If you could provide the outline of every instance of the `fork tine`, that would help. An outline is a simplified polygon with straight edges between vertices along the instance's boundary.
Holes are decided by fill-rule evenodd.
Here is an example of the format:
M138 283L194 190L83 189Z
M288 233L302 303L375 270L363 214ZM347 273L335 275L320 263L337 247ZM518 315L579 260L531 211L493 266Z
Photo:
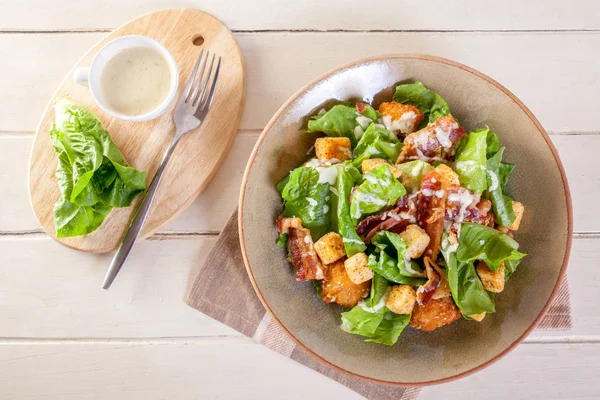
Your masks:
M196 61L193 69L191 73L185 88L183 96L181 98L185 101L189 95L195 77L198 69L199 64L204 52L204 49L202 49Z
M215 90L217 81L219 74L221 62L221 57L219 57L217 65L215 71L214 76L211 87L205 102L203 106L201 107L200 111L202 111L209 108L212 102L213 97ZM202 103L203 102L199 102L199 108Z
M192 93L187 101L192 106L197 98L199 92L200 84L203 79L204 74L207 61L210 55L210 51L207 50L206 54L202 63L202 66ZM208 73L210 74L210 69Z
M211 62L210 67L207 73L202 86L202 91L199 97L198 98L198 102L193 105L197 106L200 106L207 90L208 85L211 75L214 63L215 58L215 54L214 53Z

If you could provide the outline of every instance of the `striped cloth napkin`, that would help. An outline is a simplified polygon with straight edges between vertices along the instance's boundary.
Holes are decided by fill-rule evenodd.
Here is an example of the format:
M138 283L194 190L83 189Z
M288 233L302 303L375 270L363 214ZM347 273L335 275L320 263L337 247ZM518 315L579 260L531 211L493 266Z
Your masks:
M237 209L228 221L217 241L197 275L187 296L186 303L190 306L220 322L225 324L271 349L324 375L346 386L370 400L409 400L418 398L420 389L399 387L374 383L351 376L327 366L310 355L292 341L266 311L254 291L245 269L240 247L237 223ZM569 330L572 326L569 292L566 278L562 283L557 296L546 314L537 327L538 330ZM237 291L222 291L222 285L226 282L229 287L236 287Z

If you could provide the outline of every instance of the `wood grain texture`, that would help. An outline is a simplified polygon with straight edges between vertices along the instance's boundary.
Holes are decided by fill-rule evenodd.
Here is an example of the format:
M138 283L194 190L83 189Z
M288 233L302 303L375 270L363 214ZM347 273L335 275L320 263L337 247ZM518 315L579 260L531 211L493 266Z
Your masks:
M0 252L3 256L0 273L0 321L11 321L0 326L0 338L122 338L183 337L217 335L239 335L231 329L186 306L183 301L189 285L215 241L215 237L191 237L175 240L148 240L140 242L132 251L126 267L109 293L100 288L110 256L81 253L64 247L46 237L32 239L0 236ZM574 328L568 332L534 331L529 340L568 335L581 338L600 338L600 316L595 303L584 295L597 291L600 281L594 267L600 257L600 239L575 239L568 274L571 291Z
M125 21L143 13L167 7L192 7L211 13L235 30L409 30L491 30L600 29L600 11L595 0L574 0L566 6L563 2L539 0L528 1L510 0L499 2L480 2L469 0L459 0L450 2L443 0L431 0L423 2L408 0L379 2L367 7L361 0L307 0L299 2L284 2L272 0L237 1L233 7L230 1L214 0L134 0L101 0L92 2L70 1L49 2L45 0L30 0L26 2L13 2L1 0L0 26L6 30L36 30L101 29L114 28Z
M101 47L117 37L134 34L149 36L163 43L171 52L177 61L180 72L179 92L181 94L200 49L191 42L197 33L205 38L203 47L223 57L219 82L210 112L199 128L185 135L180 141L170 161L141 234L145 238L159 229L189 205L205 187L220 165L236 134L245 96L245 75L242 58L235 40L227 28L215 18L199 11L186 9L160 11L143 16L117 29L92 48L75 66L87 66ZM111 117L102 111L94 102L88 89L75 83L69 73L54 95L54 99L66 95L78 100L96 113L131 166L147 172L150 182L174 133L172 115L170 111L151 121L140 123L125 122ZM33 146L29 175L31 202L36 216L42 227L50 236L55 237L53 207L59 193L52 166L56 165L57 157L48 134L55 118L52 101L44 114L37 130ZM131 207L114 209L96 231L85 236L56 239L61 243L76 249L92 252L106 252L114 249L118 246L139 201Z
M32 399L45 398L66 400L124 398L131 400L178 399L306 399L317 398L359 400L361 396L313 371L248 340L204 340L200 342L186 341L171 343L158 342L136 343L88 343L0 344L0 378L4 379L0 391L0 399ZM453 383L424 388L419 400L462 400L466 398L531 400L536 399L597 399L598 391L595 382L600 365L600 344L523 344L512 353L484 371Z
M596 51L600 46L600 32L558 33L528 33L516 32L512 33L312 33L242 33L236 35L244 56L248 78L246 107L240 125L241 129L262 129L281 105L297 90L315 77L340 64L366 56L389 53L424 53L448 58L468 65L495 79L519 97L533 112L548 132L591 132L600 130L596 116L596 93L600 92L600 69L596 68ZM0 34L0 54L4 55L0 68L0 86L3 91L0 101L3 119L0 129L4 131L34 131L39 117L52 95L57 83L85 50L102 38L104 34ZM39 59L44 61L44 73L40 74L38 68Z
M101 289L101 284L111 257L107 254L89 254L68 249L46 237L32 240L13 238L0 240L0 248L4 253L0 275L0 320L5 321L0 328L0 337L58 338L63 337L161 337L239 335L236 331L209 318L186 306L183 301L188 285L217 238L204 238L192 240L160 241L144 241L137 244L129 257L128 264L109 293Z

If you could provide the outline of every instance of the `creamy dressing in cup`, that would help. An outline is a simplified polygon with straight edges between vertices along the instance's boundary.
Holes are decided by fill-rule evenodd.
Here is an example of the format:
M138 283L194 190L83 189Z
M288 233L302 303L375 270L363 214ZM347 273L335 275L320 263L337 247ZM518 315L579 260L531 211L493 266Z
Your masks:
M99 51L92 62L90 68L77 68L74 73L74 77L77 82L90 87L93 98L102 109L114 117L124 120L133 121L146 121L157 117L164 113L174 100L177 91L178 81L178 70L175 60L168 50L162 44L155 40L144 36L124 36L110 42Z

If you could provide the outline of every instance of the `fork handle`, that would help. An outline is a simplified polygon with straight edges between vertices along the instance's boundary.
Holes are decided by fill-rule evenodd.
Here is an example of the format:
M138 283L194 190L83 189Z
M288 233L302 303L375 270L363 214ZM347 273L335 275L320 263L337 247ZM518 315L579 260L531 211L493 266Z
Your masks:
M178 141L176 137L171 143L166 151L149 187L144 196L142 201L135 214L130 224L127 232L109 267L103 283L103 289L109 289L119 273L139 235L147 217L164 172Z

